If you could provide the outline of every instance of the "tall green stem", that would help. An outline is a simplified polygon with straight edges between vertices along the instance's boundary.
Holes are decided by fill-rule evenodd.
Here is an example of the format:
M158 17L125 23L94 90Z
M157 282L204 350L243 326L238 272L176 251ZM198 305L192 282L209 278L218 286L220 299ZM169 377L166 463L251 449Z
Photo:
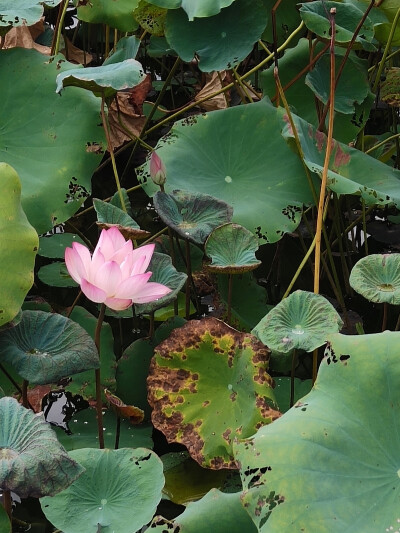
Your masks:
M104 441L103 422L102 403L101 380L100 367L95 370L96 394L96 400L97 422L98 426L99 448L104 450ZM99 357L100 358L101 329L105 314L105 310L106 308L105 304L101 304L100 310L95 332L95 337L94 341L98 351Z
M11 522L12 518L12 502L10 490L3 490L3 505L6 512Z

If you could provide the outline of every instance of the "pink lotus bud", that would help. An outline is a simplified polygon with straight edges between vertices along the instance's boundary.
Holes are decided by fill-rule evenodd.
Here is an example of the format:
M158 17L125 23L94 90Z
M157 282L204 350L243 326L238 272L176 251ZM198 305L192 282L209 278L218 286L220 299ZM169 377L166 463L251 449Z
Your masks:
M155 151L153 151L150 158L150 174L152 179L154 183L160 186L164 185L166 181L166 169L164 164L161 159Z
M146 303L160 298L171 292L169 288L159 283L148 281L152 274L151 272L146 272L154 251L154 244L149 244L133 249L132 241L127 241L115 226L107 230L102 230L99 240L92 256L87 248L78 242L74 242L71 248L65 248L65 260L68 271L71 276L81 287L82 292L92 301L98 303L103 303L112 309L117 311L125 309L134 303Z

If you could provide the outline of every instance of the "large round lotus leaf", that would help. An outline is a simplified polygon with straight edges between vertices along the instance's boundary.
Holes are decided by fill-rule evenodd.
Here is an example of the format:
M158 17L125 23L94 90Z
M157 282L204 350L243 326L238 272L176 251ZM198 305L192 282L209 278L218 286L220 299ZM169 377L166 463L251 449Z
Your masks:
M302 38L294 48L287 49L284 54L279 60L279 70L280 80L283 88L296 79L285 91L285 95L292 111L316 127L320 123L312 90L305 84L306 72L300 77L298 77L299 72L306 68L310 61L310 44L308 39ZM335 117L333 138L347 144L355 138L368 119L371 107L374 101L374 95L370 94L361 104L353 103L354 111L351 115L336 112ZM264 94L272 98L276 95L276 84L273 69L269 68L260 73L260 79ZM352 50L347 60L353 66L355 71L361 72L361 80L368 80L367 62L360 59ZM339 66L346 50L336 47L335 52L335 61ZM322 43L316 43L314 55L322 49ZM329 78L322 79L324 86L329 82ZM339 80L338 89L341 85L341 81Z
M236 0L148 0L148 3L169 9L175 9L181 7L186 13L190 22L196 17L210 17L219 13L222 9L231 5Z
M338 332L343 324L340 317L332 305L322 296L307 291L297 290L274 307L260 322L252 331L264 344L275 350L286 353L294 348L311 351L326 343L328 334Z
M16 327L6 331L0 335L0 360L12 365L21 376L32 384L44 384L56 382L64 377L90 369L99 368L99 360L97 350L93 340L80 325L61 315L37 311L27 311L22 312L22 320Z
M152 418L153 424L164 433L169 442L181 442L187 447L192 457L203 466L215 469L236 467L232 454L232 440L237 437L244 438L254 433L257 428L272 421L279 414L274 409L274 397L272 389L272 380L266 371L268 363L268 349L250 334L238 332L215 318L207 318L199 321L194 320L173 331L170 337L159 345L152 360L148 379L149 403L153 407Z
M133 15L133 11L138 7L139 0L114 0L111 2L108 0L90 0L90 2L79 2L75 1L78 5L77 14L79 19L85 22L100 24L107 24L123 32L131 32L136 30L138 25Z
M41 282L47 285L57 287L77 287L78 285L70 276L66 266L65 262L55 262L44 266L39 269L37 275Z
M268 102L264 100L257 103L225 109L198 116L193 116L175 123L170 133L163 137L156 148L165 165L168 175L166 190L183 189L193 192L202 192L220 199L233 206L234 212L233 220L253 231L266 242L276 242L287 232L294 231L300 221L303 203L311 202L311 195L302 164L297 156L287 145L280 134L284 124L281 113ZM145 191L151 196L157 190L151 180L147 163L139 169L139 178L144 184Z
M349 282L353 289L370 301L378 303L388 303L396 305L400 305L400 253L395 254L373 254L365 257L358 261L351 271Z
M156 517L153 521L149 530L153 533L202 533L214 531L220 533L257 533L257 528L251 520L249 516L240 504L240 493L236 493L226 494L214 488L207 493L201 500L189 504L183 513L176 518L173 522L169 521L162 517Z
M17 314L27 293L33 284L33 271L36 253L38 246L38 237L35 231L29 223L21 206L21 186L19 178L14 169L5 163L0 163L0 181L2 193L0 197L0 269L1 273L0 280L0 327L13 319Z
M354 103L361 104L367 97L370 92L369 87L368 78L364 74L363 69L358 67L356 63L349 61L345 65L340 77L339 82L335 91L334 105L334 109L339 112L346 114L354 114ZM306 75L306 83L323 103L326 104L330 95L330 54L324 54L318 61L312 70ZM341 66L340 55L335 61L336 73Z
M329 13L331 8L336 8L335 21L335 39L336 43L348 43L352 40L354 32L363 16L363 11L352 4L340 3L328 0L323 3L319 1L310 2L301 4L300 11L300 15L309 30L326 39L330 38L330 27ZM374 35L373 23L368 16L363 25L356 38L355 43L360 45L366 50L375 50L375 47L370 43L373 39Z
M33 50L14 48L0 52L0 71L6 74L0 86L0 159L12 165L18 173L22 184L22 205L29 220L39 234L44 233L57 224L69 219L78 209L90 193L92 173L101 160L102 155L91 152L91 148L103 142L104 132L99 126L99 100L89 93L75 89L69 91L60 98L55 92L55 79L58 74L72 66L62 55L50 62L48 58Z
M78 235L69 233L57 233L50 236L44 236L40 237L39 242L39 246L38 255L49 258L65 258L65 251L66 247L71 247L73 242L78 242L81 244L86 245L83 241Z
M190 62L196 55L199 59L199 69L205 72L209 72L232 68L241 62L252 50L254 45L260 38L267 23L267 12L261 0L236 0L218 14L207 18L198 18L192 22L188 21L187 15L183 9L168 11L165 23L165 35L169 44L185 62Z
M2 531L2 533L12 533L11 524L11 523L7 514L3 506L1 504L0 506L0 531Z
M400 207L400 171L391 167L368 155L356 149L342 143L333 140L332 153L329 166L327 184L328 188L338 194L361 194L367 205L385 205L393 202ZM321 176L323 170L326 147L326 137L324 133L317 130L300 118L292 114L304 155L304 160L309 169ZM291 129L287 128L283 135L292 139L293 135Z
M152 275L149 281L160 283L170 288L171 292L157 300L142 304L135 304L135 310L137 314L149 314L171 303L176 297L185 284L187 277L185 273L177 271L172 264L171 256L154 252L147 271L151 271Z
M134 59L128 59L121 62L104 65L98 67L76 68L66 71L58 75L56 80L57 86L56 92L60 93L64 87L74 86L83 88L97 94L103 94L106 96L110 96L119 90L128 89L140 84L145 77L142 65Z
M70 452L71 457L86 468L86 472L66 490L58 495L41 499L42 510L50 522L65 533L82 533L83 524L85 533L131 533L140 530L142 526L150 521L161 498L161 492L164 482L162 462L153 451L143 448L114 450L81 449Z
M43 14L43 2L40 0L0 0L0 27L13 27L25 25L30 26L39 21ZM0 29L0 36L2 32Z
M114 351L114 340L110 324L103 322L100 335L100 356L101 386L114 392L116 384L115 378L116 362ZM67 385L66 389L74 394L80 394L86 399L94 399L96 396L94 374L92 370L72 375L72 381ZM70 316L71 320L77 322L94 340L95 331L97 324L97 318L80 306L76 306Z
M192 193L180 190L176 190L169 194L159 191L155 194L153 200L155 209L163 222L178 233L181 237L197 244L202 245L213 229L220 225L230 221L234 210L227 204L207 194L199 193Z
M53 495L63 490L71 484L84 470L75 460L71 459L57 440L55 433L45 421L42 414L36 414L20 405L14 398L5 397L0 399L0 487L4 490L12 490L22 498L31 496L37 498L49 494Z
M213 272L219 273L240 274L257 268L262 263L256 258L255 253L258 249L258 240L254 234L245 228L237 224L224 224L214 230L209 236L205 244L205 252L207 256L211 258L211 263L206 264L207 269Z
M277 421L260 429L254 437L238 444L235 455L241 466L241 475L244 488L243 504L258 527L259 533L328 533L397 531L399 527L400 475L400 390L398 386L400 375L399 355L400 349L400 332L385 332L379 334L355 336L332 335L312 391Z

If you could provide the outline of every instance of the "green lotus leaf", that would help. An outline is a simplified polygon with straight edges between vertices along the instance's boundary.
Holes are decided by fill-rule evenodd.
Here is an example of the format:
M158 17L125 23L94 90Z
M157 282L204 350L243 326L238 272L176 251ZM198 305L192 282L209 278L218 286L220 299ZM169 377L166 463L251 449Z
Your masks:
M3 27L9 28L23 25L30 26L39 21L43 14L43 5L41 0L0 0L0 28Z
M393 202L400 207L400 171L389 166L356 149L342 143L333 140L332 153L328 172L327 187L338 194L361 194L367 205L386 205ZM326 137L324 133L318 131L299 117L292 115L304 155L304 160L309 169L321 176L324 164L326 145ZM294 133L287 127L284 136L291 139Z
M151 519L161 498L161 492L164 482L161 460L150 450L144 448L111 450L107 449L102 450L89 448L70 451L70 456L86 468L86 472L67 489L54 497L45 497L40 500L42 510L50 522L65 533L82 533L82 527L84 523L85 533L96 533L100 530L105 533L131 533L138 530Z
M78 5L77 14L79 19L83 21L98 24L106 24L123 32L131 32L136 30L138 25L134 17L133 12L138 5L139 0L114 0L111 2L108 0L90 0L90 2L79 2L75 1Z
M178 233L181 237L197 244L202 245L210 233L218 226L232 219L233 209L226 203L206 194L200 193L192 193L181 190L176 190L169 194L159 191L153 197L154 206L158 214L164 223Z
M330 39L330 26L329 13L331 8L336 8L335 21L335 42L343 44L348 43L352 40L354 32L363 16L363 11L352 4L340 3L328 0L323 4L319 1L315 1L301 4L300 11L300 15L309 30L321 37L326 39ZM368 16L354 42L366 50L371 51L376 50L372 42L374 35L373 23Z
M284 5L281 3L276 11L276 28L277 46L281 46L298 26L301 22L297 6L297 0L286 0ZM273 34L273 24L269 23L263 33L262 40L272 44L275 40ZM276 2L274 0L263 0L264 6L265 4L270 14ZM294 36L290 42L290 46L294 46L296 42L296 37Z
M135 10L134 13L135 18L143 29L147 31L151 35L160 36L164 36L164 27L167 11L165 8L157 6L151 4L145 0L140 0L138 6Z
M355 112L354 103L362 104L370 93L368 79L364 72L364 68L359 68L356 62L347 61L343 69L335 92L334 109L339 112L346 114L352 114ZM325 104L327 103L330 95L330 85L329 81L330 73L330 54L324 54L318 61L312 70L307 74L305 82L319 99ZM341 66L340 55L335 62L336 73Z
M65 262L60 262L58 261L44 266L40 268L37 274L39 279L45 284L50 286L57 287L78 287L78 285L70 276L66 266Z
M219 533L257 533L257 529L246 512L240 504L240 493L236 493L226 494L214 488L207 493L201 500L189 504L184 512L171 522L162 517L156 517L150 526L151 533L203 533L206 531L216 531Z
M400 366L398 360L400 345L400 332L385 332L377 334L354 336L335 334L331 335L313 390L273 424L261 428L255 436L237 445L236 457L241 465L241 476L245 491L241 501L256 524L260 533L290 533L297 531L307 533L342 533L346 531L398 531L400 488L400 423L397 414L400 408ZM368 399L373 394L373 410Z
M232 283L231 311L232 316L231 325L237 329L250 332L273 306L267 304L267 293L265 289L259 285L251 272L238 276L234 276ZM221 302L217 301L216 304L222 303L227 308L229 288L229 281L227 275L217 275L218 298Z
M134 59L136 56L140 46L140 40L135 36L129 36L127 37L122 37L117 43L114 49L110 53L103 63L103 66L109 64L118 63L128 59Z
M319 118L312 90L306 84L306 71L302 76L298 77L299 72L306 68L310 61L310 48L308 39L302 38L294 48L287 49L284 54L279 60L279 73L282 86L286 88L285 95L292 111L302 118L316 127L319 125ZM374 100L372 93L361 104L353 103L354 111L352 115L335 112L335 116L333 137L337 140L347 144L355 138L368 119ZM272 98L276 95L276 84L272 67L260 73L260 79L264 94ZM361 71L363 81L368 79L367 63L360 59L352 50L347 60L356 71ZM346 50L336 47L335 52L335 63L340 65ZM316 43L314 55L322 49L322 43ZM323 78L324 87L329 81ZM297 80L287 88L285 87L294 80ZM338 90L342 84L339 79Z
M236 0L148 0L148 3L153 4L168 9L176 9L180 7L186 12L190 22L196 17L210 17L219 13L222 9L231 5Z
M389 303L395 305L400 305L400 253L392 254L372 254L361 259L356 263L351 272L349 280L351 287L360 294L370 301L377 303Z
M65 251L66 247L71 247L73 242L78 242L81 244L86 245L83 241L78 235L69 233L57 233L50 236L44 236L40 237L39 242L39 246L38 255L49 258L65 258Z
M235 224L224 224L213 230L207 239L205 246L205 252L207 256L211 258L211 263L206 263L207 270L218 273L239 274L256 269L262 263L256 258L255 253L258 249L258 240L254 234L242 226Z
M12 533L12 528L11 523L7 514L3 506L1 504L0 507L0 530L4 533Z
M98 434L97 417L95 408L88 408L80 411L74 414L72 419L67 423L71 433L66 433L61 427L53 427L60 443L69 451L84 448L99 448ZM120 427L119 448L153 447L152 434L153 427L149 424L133 425L127 420L120 420ZM103 416L105 447L110 449L114 448L117 422L117 418L111 409L105 409Z
M12 165L19 175L22 185L22 205L29 221L40 235L53 227L71 217L90 194L92 173L100 162L102 155L90 152L94 145L101 151L104 135L103 129L99 127L99 101L91 94L73 89L61 98L54 92L54 81L57 74L72 66L62 55L58 56L51 62L39 52L18 48L0 51L0 71L7 72L4 82L0 84L0 121L2 126L0 133L0 159Z
M0 485L3 490L13 491L23 498L31 496L36 498L50 494L55 494L63 490L71 484L85 469L69 456L58 442L55 433L45 421L42 414L36 414L20 405L13 397L0 398Z
M36 232L30 224L21 206L21 184L18 176L14 169L7 164L0 162L0 180L2 193L0 197L0 287L1 300L0 305L0 327L9 322L17 315L25 297L33 283L33 271L38 243L38 237Z
M168 177L165 190L182 189L192 192L202 192L220 199L233 206L234 212L233 221L254 232L266 242L277 242L285 232L294 231L301 219L302 205L311 202L311 195L300 160L287 145L279 133L284 126L281 112L264 100L257 103L234 107L197 116L193 116L175 123L171 131L159 141L157 151L166 166ZM147 163L138 169L138 175L148 195L153 195L157 189L151 180ZM268 138L268 147L263 141Z
M60 93L63 88L70 86L80 87L99 95L110 97L117 91L131 88L139 84L144 80L145 76L142 66L139 62L134 59L128 59L121 62L104 65L98 67L76 68L66 71L58 75L56 80L57 84L56 92Z
M148 378L149 402L153 409L152 416L153 424L163 432L169 442L181 442L187 447L192 457L202 466L214 469L237 468L232 455L232 442L234 438L249 436L261 425L271 422L279 414L274 409L274 396L272 390L272 380L266 371L268 363L268 349L250 334L239 332L213 317L200 320L192 320L179 329L174 330L169 338L156 347Z
M251 52L254 45L261 36L267 24L267 12L261 0L235 0L231 5L212 17L198 18L192 22L188 21L187 13L182 9L168 11L165 23L165 35L169 44L185 62L191 62L196 55L199 59L199 69L205 72L210 72L216 70L230 69L237 65ZM217 2L209 1L215 6Z
M110 203L97 199L93 199L93 203L98 219L97 225L101 228L109 229L112 225L117 227L126 239L130 239L135 240L147 238L151 235L148 231L140 229L140 227L133 218L120 208L110 202Z
M100 335L100 357L101 383L103 387L108 389L113 392L116 385L115 377L116 361L114 351L114 340L111 328L109 324L103 322ZM91 370L72 375L72 380L65 388L73 394L80 394L86 399L92 399L96 398L95 387L94 372ZM96 317L80 306L76 306L70 316L71 320L77 322L94 340L95 331L97 323Z
M252 331L264 344L274 350L286 353L294 348L308 351L312 351L326 342L328 334L338 332L343 324L340 317L332 305L322 296L307 291L297 290L274 307L260 322Z
M289 410L290 406L290 399L291 377L275 377L275 387L274 391L277 403L281 412L285 413ZM309 393L312 387L312 380L310 379L301 381L299 378L294 378L294 402L296 402L304 396Z
M64 377L90 369L99 368L99 362L98 354L94 342L81 326L61 315L37 311L27 311L22 312L22 321L15 327L0 334L0 360L12 365L21 376L32 384L46 384L56 382Z
M151 271L152 275L149 281L160 283L170 288L171 292L157 300L142 304L135 304L135 309L136 313L141 315L145 314L149 314L169 304L176 298L186 282L187 276L185 273L177 271L172 264L171 256L154 252L147 271Z
M231 470L216 470L204 469L195 461L190 456L187 452L171 452L161 456L164 467L165 485L163 491L169 500L179 505L186 505L201 498L212 488L222 488Z

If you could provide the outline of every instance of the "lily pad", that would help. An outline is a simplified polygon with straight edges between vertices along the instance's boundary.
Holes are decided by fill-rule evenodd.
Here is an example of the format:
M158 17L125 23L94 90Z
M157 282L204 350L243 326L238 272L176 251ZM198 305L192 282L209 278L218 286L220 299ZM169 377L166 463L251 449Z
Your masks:
M44 266L40 268L37 274L40 280L47 285L57 287L78 287L78 285L70 276L66 266L65 262L55 262L48 265L44 265Z
M14 319L18 313L25 297L33 283L33 272L36 253L38 246L38 237L36 232L30 224L21 206L21 184L18 176L14 169L6 163L0 163L0 179L2 190L0 198L0 269L1 273L0 284L1 301L0 306L0 327Z
M162 533L166 532L177 533L203 533L206 531L218 531L218 533L257 533L257 529L246 512L240 504L240 493L236 493L226 494L215 488L209 491L201 500L189 504L184 512L176 518L173 522L169 521L162 517L156 517L151 524L150 529L152 533Z
M360 194L365 201L367 205L385 205L393 203L400 207L400 171L391 167L356 149L342 143L333 140L331 161L329 165L327 187L338 194ZM322 132L318 131L299 117L292 115L299 137L300 142L304 155L304 161L310 170L321 176L323 170L326 147L326 135ZM284 136L291 139L293 134L290 128L286 128Z
M110 3L109 0L93 0L83 3L75 0L75 4L79 4L77 11L78 18L83 21L98 24L106 24L123 32L131 32L137 30L138 24L134 17L133 12L138 5L139 0L114 0Z
M167 9L176 9L180 7L185 11L190 21L192 21L196 17L210 17L219 13L222 9L231 5L236 0L150 0L147 2Z
M293 232L300 222L303 204L311 202L311 196L302 165L298 157L287 145L279 133L284 126L281 112L264 100L250 105L234 107L184 119L176 123L168 134L162 138L157 146L157 152L165 164L168 175L166 190L181 189L209 194L233 206L234 212L233 221L256 233L265 242L277 242L285 232ZM157 189L152 182L147 163L138 169L138 176L147 194L153 195ZM268 146L265 145L264 139L268 139Z
M243 438L254 433L257 428L270 422L280 414L274 408L273 382L266 370L268 363L268 349L251 335L239 332L213 317L200 320L192 320L179 329L174 330L169 338L157 346L148 377L149 403L153 407L152 418L153 424L164 433L169 442L181 442L187 447L192 457L202 466L214 469L237 467L232 455L232 442L235 437Z
M346 531L398 531L400 487L399 465L400 435L400 423L397 414L400 408L400 391L398 385L400 374L398 359L400 347L400 332L385 332L371 335L348 336L339 334L331 334L314 388L311 392L273 424L261 428L255 436L237 445L236 456L241 465L241 476L245 491L241 501L261 533L287 533L297 531L327 533L342 533ZM367 399L373 393L373 411Z
M153 197L154 206L158 214L165 224L178 233L181 237L197 244L202 245L213 229L222 224L231 220L234 209L227 204L209 195L200 193L192 193L180 190L176 190L169 194L159 191Z
M179 272L173 267L171 257L166 255L154 252L147 271L153 272L149 282L156 282L165 285L171 289L171 292L157 300L142 304L135 304L135 309L136 313L141 315L145 314L149 314L167 305L177 298L178 293L180 292L186 282L187 276L184 272Z
M0 0L0 27L10 28L25 25L30 26L39 21L43 14L43 0ZM3 32L0 29L0 34Z
M67 488L85 469L69 456L58 442L55 434L51 428L45 421L42 414L36 414L20 405L14 398L5 397L0 399L0 417L1 421L0 430L0 485L3 490L9 490L18 494L21 498L30 497L39 497L50 494L55 494Z
M39 242L39 246L38 255L49 258L60 258L60 259L65 257L65 247L71 247L73 242L78 242L81 244L86 245L83 241L78 235L69 233L57 233L50 236L44 236L40 237Z
M185 62L191 62L196 55L199 59L199 69L206 72L230 69L237 65L251 52L254 45L260 38L267 24L267 12L261 0L235 0L231 5L212 17L198 18L192 22L188 20L187 13L182 9L168 11L165 23L165 35L169 44ZM216 1L209 4L216 6Z
M111 96L117 91L130 88L140 84L144 80L145 76L142 65L134 59L128 59L121 62L107 64L98 67L76 68L66 71L58 75L56 80L57 84L56 92L60 93L64 87L72 86L81 87L98 95Z
M6 82L0 83L0 121L2 125L0 136L0 159L13 166L19 175L22 186L22 205L29 221L39 234L45 233L55 225L67 220L74 214L89 195L91 188L91 176L101 160L102 154L90 152L89 148L96 146L101 153L104 139L104 131L98 126L99 120L100 101L89 93L73 89L61 98L55 94L54 83L57 74L73 66L62 55L58 56L51 62L39 52L18 48L0 51L0 71L7 73Z
M151 519L161 498L161 492L164 482L161 460L150 450L144 448L111 450L89 449L70 451L70 456L86 468L86 472L65 491L53 497L42 498L40 502L44 513L50 522L65 533L82 533L82 523L85 528L85 533L96 533L100 530L105 533L131 533L138 530Z
M99 362L97 350L93 341L81 326L61 315L48 313L41 311L26 311L22 312L22 321L15 327L0 334L0 360L12 365L21 376L32 384L45 384L55 382L64 377L90 369L99 368Z
M315 1L301 4L300 11L300 15L309 30L321 37L326 39L330 39L330 28L329 13L331 8L336 8L335 21L335 42L343 44L348 43L351 41L356 28L363 16L363 11L352 4L335 2L327 0L326 2ZM355 43L366 50L371 51L376 50L372 42L374 35L373 23L368 16L356 38Z
M268 313L252 331L264 344L275 350L286 353L294 348L308 351L312 351L326 342L328 334L338 332L343 324L340 317L332 305L322 296L307 291L297 290L277 305Z
M258 240L254 234L242 226L235 224L224 224L213 230L209 236L205 244L205 252L207 256L211 258L211 263L205 264L207 270L217 273L239 274L256 269L262 262L256 259L255 252L259 249Z
M356 263L351 272L349 282L353 289L370 301L377 303L389 303L395 305L400 305L400 253L395 254L372 254L361 259Z

